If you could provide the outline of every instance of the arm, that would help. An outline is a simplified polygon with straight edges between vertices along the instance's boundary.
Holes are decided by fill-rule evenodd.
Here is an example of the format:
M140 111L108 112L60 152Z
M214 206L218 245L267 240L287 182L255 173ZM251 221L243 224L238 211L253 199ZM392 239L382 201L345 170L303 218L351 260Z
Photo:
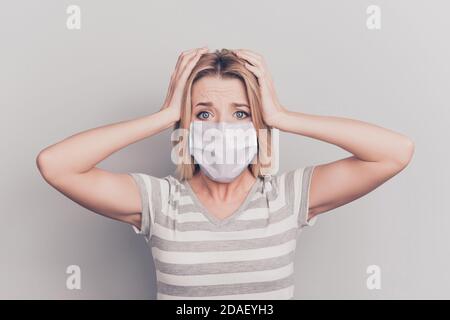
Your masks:
M139 228L141 223L141 204L139 190L132 177L127 174L109 172L96 167L97 164L115 152L131 144L156 134L170 127L180 119L181 99L186 80L193 68L205 49L194 49L182 53L179 58L172 77L165 103L159 112L135 119L107 125L82 132L69 137L42 150L36 160L38 168L45 180L56 189L74 201L90 210L107 217L132 224Z
M309 204L309 220L316 215L336 208L359 198L373 190L398 173L406 167L410 161L414 152L414 143L407 137L387 129L361 121L331 116L322 116L288 111L284 110L277 114L273 119L272 125L283 131L299 134L333 144L353 154L352 156L315 167L312 177Z
M288 132L299 134L333 144L344 149L353 154L353 156L325 164L316 166L313 172L310 189L308 219L310 219L316 215L346 204L368 193L404 169L410 161L414 152L414 144L408 137L384 128L361 121L337 117L313 115L289 111L279 103L272 80L265 61L261 55L249 50L238 49L234 51L237 56L243 59L245 65L255 76L258 80L260 90L263 120L267 125Z
M175 117L171 114L170 109L164 109L156 113L132 120L112 124L88 130L74 135L46 148L40 152L37 158L37 165L42 175L47 182L63 194L84 207L98 213L120 221L136 224L140 223L140 198L137 187L131 176L125 173L113 173L94 166L115 152L133 143L156 134L169 127L174 123Z

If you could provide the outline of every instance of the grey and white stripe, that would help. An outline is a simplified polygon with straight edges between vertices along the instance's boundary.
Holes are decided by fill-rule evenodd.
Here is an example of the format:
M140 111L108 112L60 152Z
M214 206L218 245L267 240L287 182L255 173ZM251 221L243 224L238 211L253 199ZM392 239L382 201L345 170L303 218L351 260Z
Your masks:
M144 236L151 249L156 268L157 282L157 299L292 299L294 290L294 260L297 236L304 227L313 225L316 218L307 221L310 183L314 166L307 166L272 176L268 179L258 178L241 206L230 216L224 219L220 219L210 214L197 197L187 181L182 182L170 175L160 178L141 173L130 173L139 187L142 203L141 229L133 227L135 232Z

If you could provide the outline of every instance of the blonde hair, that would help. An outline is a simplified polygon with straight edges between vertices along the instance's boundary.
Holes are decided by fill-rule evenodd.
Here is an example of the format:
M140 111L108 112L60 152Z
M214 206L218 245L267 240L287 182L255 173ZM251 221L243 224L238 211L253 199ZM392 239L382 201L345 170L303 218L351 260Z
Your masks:
M198 80L204 77L213 76L224 78L236 78L243 82L246 92L252 117L253 124L257 132L258 146L258 151L256 162L250 164L252 174L256 177L262 175L266 167L270 168L270 164L272 160L270 156L272 147L271 142L271 130L263 121L261 111L261 101L258 81L254 74L245 67L245 61L237 56L230 50L225 49L211 53L206 53L202 55L188 78L183 92L181 114L180 119L175 125L174 130L181 129L185 129L184 132L188 132L190 126L192 110L191 92L193 84ZM180 180L189 179L193 177L199 170L199 165L194 163L194 159L189 153L187 136L185 134L180 141L174 141L173 144L181 153L176 156L180 158L176 170ZM266 150L266 152L261 152L261 150ZM263 135L265 131L267 135Z

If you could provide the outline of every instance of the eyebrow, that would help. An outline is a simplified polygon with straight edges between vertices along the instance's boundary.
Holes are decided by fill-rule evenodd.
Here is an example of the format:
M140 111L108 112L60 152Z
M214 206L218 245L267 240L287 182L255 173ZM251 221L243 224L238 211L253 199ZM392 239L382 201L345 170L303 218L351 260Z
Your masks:
M211 102L207 101L205 102L200 102L195 105L194 108L198 106L205 106L210 107L214 104ZM248 103L244 103L232 102L234 103L230 103L235 107L244 107L251 108L246 104Z

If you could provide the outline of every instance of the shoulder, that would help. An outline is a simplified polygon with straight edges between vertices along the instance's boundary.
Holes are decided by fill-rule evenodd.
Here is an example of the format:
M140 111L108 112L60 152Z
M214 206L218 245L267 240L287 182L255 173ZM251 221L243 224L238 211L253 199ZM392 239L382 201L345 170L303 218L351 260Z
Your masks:
M309 219L309 198L312 176L315 166L310 164L309 166L299 167L282 173L276 176L275 179L279 185L279 190L283 192L286 197L288 202L291 204L293 211L298 217L298 226L300 229L306 226L310 226L315 223L315 219Z
M139 186L149 193L152 193L157 191L160 190L168 188L170 184L173 184L173 180L170 179L170 177L174 178L170 175L163 177L162 178L151 175L144 173L129 173Z
M304 189L309 187L310 182L314 168L313 164L308 166L304 166L289 170L273 175L271 179L274 181L274 184L278 191L286 194L295 195L300 195Z
M183 187L183 183L177 178L170 174L162 177L158 177L144 173L129 173L133 178L138 186L142 197L143 198L152 203L153 206L161 208L174 197L178 194Z

